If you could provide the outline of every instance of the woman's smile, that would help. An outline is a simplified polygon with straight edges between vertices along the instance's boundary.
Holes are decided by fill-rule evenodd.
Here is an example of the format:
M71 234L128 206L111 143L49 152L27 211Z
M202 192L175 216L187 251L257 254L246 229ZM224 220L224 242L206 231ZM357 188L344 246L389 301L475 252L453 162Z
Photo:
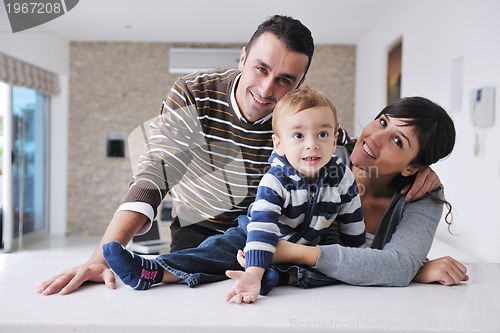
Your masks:
M366 154L370 156L371 158L376 159L376 157L372 150L370 148L365 141L362 146L362 147Z

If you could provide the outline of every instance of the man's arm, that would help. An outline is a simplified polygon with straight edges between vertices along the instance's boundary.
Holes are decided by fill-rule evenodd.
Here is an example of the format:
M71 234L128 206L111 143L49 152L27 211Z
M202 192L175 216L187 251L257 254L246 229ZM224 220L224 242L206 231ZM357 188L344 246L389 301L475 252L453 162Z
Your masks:
M420 199L441 186L441 182L438 176L431 168L427 166L419 171L413 184L405 187L400 193L406 196L405 200L408 202L415 201Z
M178 79L162 105L160 116L155 118L150 125L150 134L147 139L147 151L139 157L138 169L135 173L124 201L124 203L135 203L140 202L151 207L151 216L135 211L134 207L129 206L116 212L100 242L91 256L86 262L78 266L68 269L44 282L38 287L38 292L44 295L48 295L56 293L67 294L75 290L85 281L104 282L110 289L115 287L115 279L102 254L102 245L114 240L125 246L147 221L156 215L156 209L163 199L169 188L173 187L181 178L186 170L176 165L172 168L170 164L180 160L184 166L191 159L186 143L195 141L191 133L199 133L198 129L199 123L197 119L196 107L185 103L196 100L193 96L181 95L179 91L189 95L189 90L183 80ZM167 145L164 141L168 139L173 140Z
M84 282L89 281L101 283L105 283L108 288L115 289L115 278L113 273L109 268L102 254L102 245L113 240L117 241L125 246L140 229L148 219L146 216L140 213L129 211L119 211L114 216L100 242L89 259L84 263L80 265L64 271L56 275L44 282L38 287L37 292L43 295L50 295L58 292L62 295L68 294L79 288Z

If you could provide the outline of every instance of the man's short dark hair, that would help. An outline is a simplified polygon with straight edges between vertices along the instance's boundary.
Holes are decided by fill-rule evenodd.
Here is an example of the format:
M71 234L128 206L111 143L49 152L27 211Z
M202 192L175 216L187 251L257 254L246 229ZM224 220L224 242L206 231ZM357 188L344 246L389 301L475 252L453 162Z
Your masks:
M271 33L284 42L288 49L304 54L308 56L308 63L305 70L306 74L311 63L314 51L314 41L310 30L298 20L288 16L274 15L259 25L246 46L246 52L249 52L254 42L264 33Z

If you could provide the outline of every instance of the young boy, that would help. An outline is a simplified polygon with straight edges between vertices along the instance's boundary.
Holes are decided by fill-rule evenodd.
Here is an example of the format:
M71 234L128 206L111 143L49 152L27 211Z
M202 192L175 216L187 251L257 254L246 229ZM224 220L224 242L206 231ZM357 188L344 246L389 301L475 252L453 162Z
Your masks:
M249 208L247 216L241 216L239 220L240 227L246 228L247 238L245 249L245 272L234 271L226 272L228 276L237 280L234 287L227 295L227 300L233 299L237 302L247 302L256 298L257 293L266 294L276 281L261 283L265 270L270 267L276 245L280 239L302 244L317 245L321 237L335 227L333 221L338 222L338 232L342 245L357 247L365 244L365 229L357 187L351 170L335 155L338 125L335 108L327 98L320 93L306 87L289 93L278 103L273 115L273 137L274 151L270 158L271 167L259 184L256 200Z
M338 127L335 108L327 98L320 93L308 88L291 91L277 103L273 116L273 141L275 152L270 156L271 167L259 184L256 200L249 208L247 216L240 216L239 227L231 228L224 234L210 237L198 247L159 256L153 260L134 255L115 242L108 243L103 246L103 254L111 269L128 285L135 289L144 290L157 283L168 283L183 280L191 287L199 283L218 281L230 277L238 280L225 299L248 303L255 301L259 294L266 294L277 283L276 279L266 277L261 290L261 281L265 271L270 266L277 241L281 239L303 244L317 245L322 237L331 233L337 222L340 241L343 245L357 247L365 244L365 229L357 187L352 172L334 154ZM245 246L246 272L236 271L240 267L236 259L236 252Z

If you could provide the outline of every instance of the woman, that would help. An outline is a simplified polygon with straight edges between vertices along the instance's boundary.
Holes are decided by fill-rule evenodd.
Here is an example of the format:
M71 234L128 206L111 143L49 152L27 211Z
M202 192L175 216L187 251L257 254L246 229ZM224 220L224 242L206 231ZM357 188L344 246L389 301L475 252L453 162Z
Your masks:
M339 281L354 285L407 286L412 280L423 283L438 282L449 286L468 279L466 266L449 257L426 262L426 257L429 251L445 204L448 210L445 219L447 223L451 222L451 206L444 198L442 187L420 200L408 204L400 193L402 187L413 180L413 176L421 169L449 155L455 144L455 129L452 120L443 108L427 99L420 97L409 97L400 100L388 106L371 122L364 129L349 151L343 147L338 147L336 153L350 165L358 184L367 233L367 248L350 248L335 244L312 247L280 241L273 259L273 263L294 263L302 266L290 266L278 265L279 276L274 277L278 285L287 280L284 273L291 275L298 285L305 288L328 284Z

